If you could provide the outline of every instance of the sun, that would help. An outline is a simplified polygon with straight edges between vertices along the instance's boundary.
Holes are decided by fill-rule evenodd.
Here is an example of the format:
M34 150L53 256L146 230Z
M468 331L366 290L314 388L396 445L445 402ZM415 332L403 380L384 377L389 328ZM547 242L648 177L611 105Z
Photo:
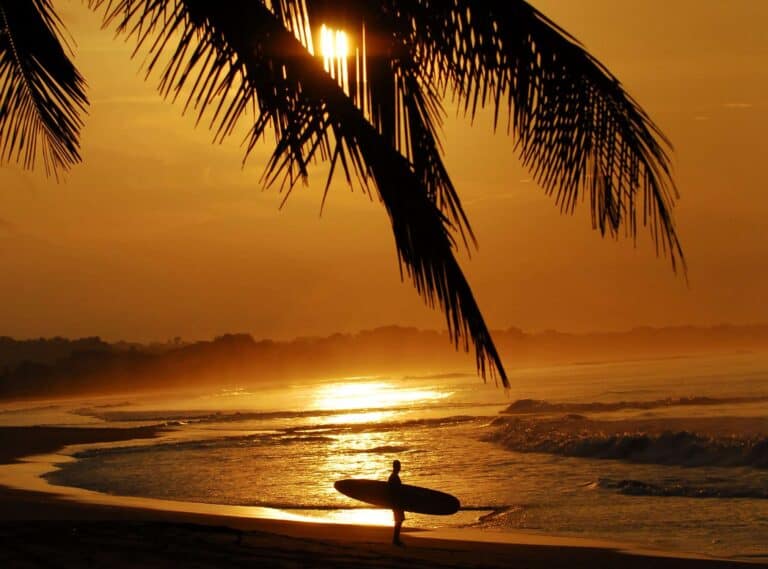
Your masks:
M323 58L325 70L336 80L348 94L348 59L351 55L351 50L350 41L347 33L342 30L333 29L323 24L320 30L320 54Z
M326 59L346 59L349 55L349 41L346 32L339 30L335 30L323 24L321 28L320 35L321 55Z

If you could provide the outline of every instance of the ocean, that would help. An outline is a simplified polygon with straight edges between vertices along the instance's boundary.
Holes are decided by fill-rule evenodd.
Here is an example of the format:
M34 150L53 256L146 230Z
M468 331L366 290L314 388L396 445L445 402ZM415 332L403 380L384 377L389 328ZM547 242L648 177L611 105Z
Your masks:
M346 478L387 479L393 458L402 461L402 482L438 489L456 495L463 505L459 513L445 517L409 515L404 527L473 528L489 532L528 532L615 540L642 547L731 557L768 559L768 354L741 353L733 355L570 365L513 370L509 391L465 373L436 373L432 375L329 378L324 381L177 393L0 406L0 424L64 424L126 426L164 423L169 429L157 439L83 447L46 477L51 484L80 487L108 494L227 505L267 506L314 519L390 525L392 512L370 509L334 491L333 481Z

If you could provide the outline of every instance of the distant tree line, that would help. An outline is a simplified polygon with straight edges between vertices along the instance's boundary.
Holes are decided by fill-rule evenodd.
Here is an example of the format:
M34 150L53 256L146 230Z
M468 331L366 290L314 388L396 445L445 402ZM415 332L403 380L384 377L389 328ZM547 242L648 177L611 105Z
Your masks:
M197 386L245 386L290 380L327 379L347 375L399 374L398 376L459 372L474 373L474 362L471 354L454 352L446 340L445 333L398 326L388 326L351 334L335 334L325 337L298 338L290 341L255 340L250 334L226 334L209 341L185 342L175 338L165 343L108 343L97 337L70 340L63 338L24 340L0 337L0 399L59 397L71 395L190 388ZM724 326L711 327L638 328L624 332L573 334L550 331L526 333L517 328L494 332L503 354L514 367L576 363L747 351L768 351L768 325Z

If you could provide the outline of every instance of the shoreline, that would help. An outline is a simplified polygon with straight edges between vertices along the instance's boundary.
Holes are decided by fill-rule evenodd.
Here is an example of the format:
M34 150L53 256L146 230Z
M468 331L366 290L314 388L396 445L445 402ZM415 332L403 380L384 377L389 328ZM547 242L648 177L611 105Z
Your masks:
M290 543L294 563L300 565L310 558L330 556L339 561L328 566L373 567L400 566L407 560L409 565L460 567L476 564L478 558L488 567L509 566L512 559L523 567L588 567L624 565L628 569L635 567L684 567L697 568L748 567L764 560L721 559L684 553L641 549L630 544L520 532L484 532L477 529L405 530L404 535L408 547L401 550L390 545L391 531L389 527L344 524L300 516L269 508L190 503L110 495L78 488L51 485L40 476L67 458L60 451L69 446L155 438L166 429L161 426L130 428L72 427L0 427L0 533L7 539L22 538L45 549L48 534L57 535L62 531L75 531L81 536L88 535L95 549L108 556L111 541L158 532L162 534L172 533L182 540L210 542L218 544L200 553L217 555L218 548L236 557L244 539L258 544L262 561L272 561L271 548ZM371 548L388 559L388 563L367 565ZM27 558L35 552L19 545L10 560ZM163 548L142 550L149 560L168 554ZM104 562L120 561L106 556ZM340 559L339 547L346 552Z
M84 444L109 443L141 439L155 438L168 428L162 425L145 426L126 428L85 426L81 427L71 426L0 426L0 465L17 463L26 457L37 455L54 453L68 446Z

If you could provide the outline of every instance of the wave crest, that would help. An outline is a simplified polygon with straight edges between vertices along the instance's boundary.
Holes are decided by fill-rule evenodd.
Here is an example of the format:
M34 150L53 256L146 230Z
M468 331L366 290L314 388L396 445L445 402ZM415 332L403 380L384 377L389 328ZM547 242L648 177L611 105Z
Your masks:
M682 480L675 480L658 483L629 479L614 480L605 478L601 478L589 485L590 488L612 490L621 494L635 496L672 497L703 498L747 498L768 499L768 488L760 488L744 486L729 486L726 479L714 480L709 484L698 483Z
M543 400L529 399L520 399L509 405L502 413L512 415L555 413L568 413L601 412L635 409L643 410L679 406L708 406L728 404L757 403L768 400L768 396L734 397L716 398L701 396L689 396L691 397L669 398L647 401L592 402L582 403L554 403Z
M754 420L729 418L727 424L737 429L731 432L715 429L713 433L704 433L687 430L663 430L658 422L647 420L623 421L597 421L571 415L563 418L500 417L491 424L495 430L484 438L517 452L537 452L584 458L613 459L643 463L690 466L747 466L757 468L768 468L768 437L761 433L749 433L748 427L738 430L739 424L753 425ZM700 418L696 425L703 424ZM713 418L712 423L716 424L718 420Z

